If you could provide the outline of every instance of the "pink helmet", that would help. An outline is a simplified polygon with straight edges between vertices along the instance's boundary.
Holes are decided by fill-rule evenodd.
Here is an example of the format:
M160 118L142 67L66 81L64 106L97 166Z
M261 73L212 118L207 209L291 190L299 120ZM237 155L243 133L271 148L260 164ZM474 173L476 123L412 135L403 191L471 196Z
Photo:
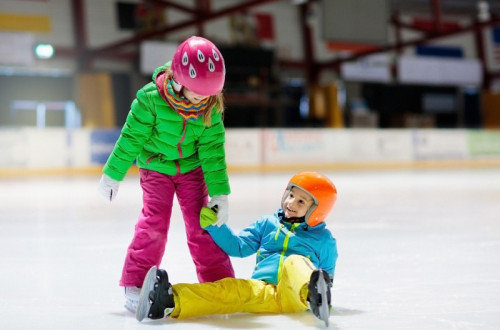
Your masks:
M224 60L221 53L211 41L201 37L193 36L181 43L176 50L172 60L172 69L176 83L186 87L194 93L205 96L215 95L221 92L225 79L225 69Z

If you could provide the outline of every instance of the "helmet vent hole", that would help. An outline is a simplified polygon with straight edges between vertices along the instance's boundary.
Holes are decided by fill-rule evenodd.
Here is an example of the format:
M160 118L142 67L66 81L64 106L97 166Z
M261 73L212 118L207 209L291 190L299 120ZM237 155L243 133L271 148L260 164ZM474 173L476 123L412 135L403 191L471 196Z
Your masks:
M187 65L189 61L188 55L187 52L184 52L182 58L182 63L183 65Z
M214 72L215 68L215 66L212 60L209 58L208 64L208 68L210 72Z
M195 69L194 68L192 64L190 64L189 69L189 74L191 78L196 78L197 74Z
M212 52L213 56L216 61L219 61L220 59L219 55L214 48L212 48Z
M200 50L198 50L197 53L197 57L199 62L203 62L205 61L205 57L202 51Z

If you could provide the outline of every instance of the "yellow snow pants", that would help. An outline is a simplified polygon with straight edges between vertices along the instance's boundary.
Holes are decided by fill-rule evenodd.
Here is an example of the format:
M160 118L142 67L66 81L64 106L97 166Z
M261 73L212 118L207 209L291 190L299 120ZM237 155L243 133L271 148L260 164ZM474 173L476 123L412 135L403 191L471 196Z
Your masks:
M308 309L307 299L308 291L307 286L311 274L315 267L307 258L297 255L293 255L285 259L278 285L271 284L260 280L227 278L213 282L187 284L183 283L173 285L175 307L170 317L181 319L206 315L217 314L246 313L288 313L301 312Z

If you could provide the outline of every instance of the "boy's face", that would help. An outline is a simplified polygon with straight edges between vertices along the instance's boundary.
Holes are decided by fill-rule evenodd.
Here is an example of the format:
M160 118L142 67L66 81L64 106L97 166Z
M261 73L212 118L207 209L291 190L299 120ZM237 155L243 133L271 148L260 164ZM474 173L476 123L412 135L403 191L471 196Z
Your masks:
M283 207L285 214L286 218L294 218L294 217L298 218L304 216L309 209L313 205L313 200L310 195L301 189L297 188L298 187L293 187L290 192L286 199L285 199L283 203Z
M196 105L208 97L209 96L200 95L193 92L188 89L189 88L183 87L182 92L185 98L187 98L191 103Z

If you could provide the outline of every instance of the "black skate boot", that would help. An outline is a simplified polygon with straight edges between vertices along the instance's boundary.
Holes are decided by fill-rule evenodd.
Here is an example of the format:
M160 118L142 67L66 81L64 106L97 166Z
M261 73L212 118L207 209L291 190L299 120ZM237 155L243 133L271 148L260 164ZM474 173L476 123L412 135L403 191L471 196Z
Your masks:
M143 283L138 305L137 310L136 317L138 321L142 321L147 316L152 319L158 319L166 317L173 311L175 305L173 296L172 287L168 280L168 275L166 271L153 266L148 272Z
M317 269L312 272L308 286L309 293L308 294L308 299L310 308L314 315L325 322L327 327L329 323L330 306L331 302L330 281L329 275L325 271L321 269Z

